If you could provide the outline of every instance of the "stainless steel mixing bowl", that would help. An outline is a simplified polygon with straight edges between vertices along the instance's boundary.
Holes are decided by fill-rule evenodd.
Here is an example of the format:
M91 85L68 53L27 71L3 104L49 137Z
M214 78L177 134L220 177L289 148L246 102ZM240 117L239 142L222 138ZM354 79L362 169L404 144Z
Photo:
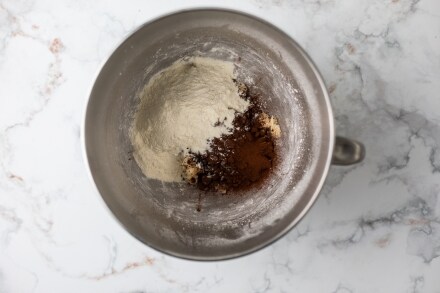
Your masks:
M86 157L92 177L105 203L126 230L141 241L158 250L179 257L200 260L216 260L236 257L258 250L283 235L303 217L316 199L325 179L332 159L335 140L332 110L323 80L310 59L294 41L280 30L262 20L238 12L210 9L177 12L145 24L124 40L104 64L91 89L85 117L83 135ZM214 195L204 194L183 183L166 183L145 177L133 158L129 134L134 112L139 101L137 94L150 77L176 60L190 56L205 56L234 62L239 79L251 86L253 92L260 94L265 100L266 111L279 118L282 134L282 138L277 146L280 160L271 177L262 188L256 188L242 195ZM340 164L359 162L363 156L363 146L350 140L339 139L333 161ZM196 211L199 200L202 206L201 212Z

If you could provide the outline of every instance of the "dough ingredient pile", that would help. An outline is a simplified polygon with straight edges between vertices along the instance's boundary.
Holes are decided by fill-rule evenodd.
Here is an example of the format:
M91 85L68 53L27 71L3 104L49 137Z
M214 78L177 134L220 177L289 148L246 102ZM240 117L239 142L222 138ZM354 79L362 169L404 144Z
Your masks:
M233 63L209 58L194 57L183 60L178 60L169 67L154 75L140 93L140 102L135 114L130 135L136 162L147 177L167 182L180 182L184 180L203 190L224 192L245 187L265 177L271 168L275 157L274 141L281 133L276 118L269 116L261 110L259 98L250 96L246 85L235 82L234 67Z

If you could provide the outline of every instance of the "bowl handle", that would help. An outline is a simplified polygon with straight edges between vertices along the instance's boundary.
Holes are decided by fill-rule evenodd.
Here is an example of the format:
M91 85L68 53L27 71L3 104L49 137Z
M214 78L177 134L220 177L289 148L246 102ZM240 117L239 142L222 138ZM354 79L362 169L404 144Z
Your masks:
M336 137L335 145L332 160L332 164L337 165L350 165L355 164L360 162L364 159L365 155L365 148L363 144L357 141L349 139L342 137Z

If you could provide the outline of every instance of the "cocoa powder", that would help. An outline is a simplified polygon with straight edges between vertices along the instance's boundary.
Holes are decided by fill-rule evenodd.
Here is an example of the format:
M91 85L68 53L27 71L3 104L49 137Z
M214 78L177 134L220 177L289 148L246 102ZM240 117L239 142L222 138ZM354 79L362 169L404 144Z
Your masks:
M207 191L214 191L224 193L233 190L245 190L258 184L262 183L274 166L275 156L275 149L274 138L270 130L262 122L260 118L263 113L261 103L261 98L256 95L250 95L247 89L244 91L242 86L241 96L250 102L249 108L243 113L237 113L233 121L233 126L232 133L223 135L210 141L210 150L204 153L194 153L190 152L190 159L192 164L199 166L200 170L197 175L196 185L200 190Z

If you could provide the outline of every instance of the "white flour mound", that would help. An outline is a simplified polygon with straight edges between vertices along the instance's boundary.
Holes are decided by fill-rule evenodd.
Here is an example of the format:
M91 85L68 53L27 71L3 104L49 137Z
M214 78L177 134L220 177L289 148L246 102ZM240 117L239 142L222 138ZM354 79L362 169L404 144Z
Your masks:
M250 104L238 95L238 86L232 81L235 77L233 71L234 67L232 63L208 58L194 57L187 60L179 60L152 77L140 94L140 103L135 114L130 136L134 149L134 157L137 163L147 177L169 182L182 182L182 160L189 150L196 152L203 152L209 149L208 140L229 132L236 112L244 112ZM222 124L215 126L217 122L223 122Z

